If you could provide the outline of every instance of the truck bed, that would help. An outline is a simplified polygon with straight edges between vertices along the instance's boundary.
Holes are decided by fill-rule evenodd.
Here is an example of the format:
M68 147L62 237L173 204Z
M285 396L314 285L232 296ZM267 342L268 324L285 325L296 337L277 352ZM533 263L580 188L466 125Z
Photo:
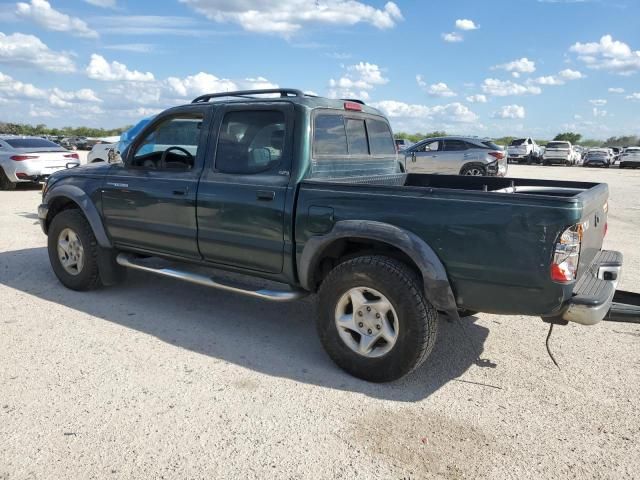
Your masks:
M587 225L583 239L578 276L588 268L601 247L605 231L608 190L607 184L510 178L406 174L385 176L313 180L304 181L300 186L296 223L296 247L299 254L308 238L319 233L314 206L333 210L332 223L344 220L367 220L388 223L415 233L436 252L446 269L459 307L472 310L510 314L549 315L560 304L559 299L569 299L574 285L551 283L549 270L556 243L561 233L570 226L582 223Z

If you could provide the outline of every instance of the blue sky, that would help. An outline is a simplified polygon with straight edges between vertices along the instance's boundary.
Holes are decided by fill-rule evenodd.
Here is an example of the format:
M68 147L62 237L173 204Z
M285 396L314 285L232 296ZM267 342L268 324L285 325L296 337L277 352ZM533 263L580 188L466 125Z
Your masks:
M138 119L209 91L274 86L294 87L326 96L358 96L388 114L396 131L442 131L499 137L506 134L548 137L560 131L576 130L591 138L640 133L640 3L636 0L451 0L447 2L350 0L28 0L0 4L0 121L109 127L135 123Z

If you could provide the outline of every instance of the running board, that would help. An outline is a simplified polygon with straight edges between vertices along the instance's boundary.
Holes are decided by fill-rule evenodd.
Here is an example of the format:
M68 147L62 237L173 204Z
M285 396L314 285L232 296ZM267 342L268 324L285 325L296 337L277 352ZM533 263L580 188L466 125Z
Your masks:
M283 302L297 300L306 296L307 292L300 290L273 290L265 289L255 290L245 289L225 284L218 282L207 276L196 273L170 268L161 267L157 268L137 263L134 255L120 253L116 258L117 263L124 267L139 270L177 279L204 286L272 301Z
M617 290L615 294L609 311L603 320L608 321L634 323L640 323L640 294L632 292Z

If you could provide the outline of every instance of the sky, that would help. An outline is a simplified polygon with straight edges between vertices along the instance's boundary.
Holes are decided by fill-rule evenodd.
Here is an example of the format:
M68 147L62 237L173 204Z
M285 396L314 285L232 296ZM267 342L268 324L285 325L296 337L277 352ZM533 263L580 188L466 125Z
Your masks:
M20 2L0 2L0 121L64 126L121 127L174 105L186 103L202 93L251 88L290 87L333 98L360 98L386 113L395 131L420 132L443 130L450 133L500 137L506 135L548 138L561 131L577 131L589 138L603 139L615 135L640 134L640 0L452 0L444 1L303 0L25 0Z

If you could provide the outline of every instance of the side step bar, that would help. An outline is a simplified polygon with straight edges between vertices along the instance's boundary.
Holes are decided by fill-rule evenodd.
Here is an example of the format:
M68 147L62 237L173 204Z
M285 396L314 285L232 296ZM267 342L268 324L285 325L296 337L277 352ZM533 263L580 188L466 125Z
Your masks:
M273 290L265 289L255 290L245 289L225 284L218 282L207 276L200 274L171 268L155 267L144 265L137 262L137 258L133 255L121 253L115 258L118 264L125 267L152 273L193 283L209 287L259 298L272 301L284 302L297 300L306 296L307 292L300 290Z
M617 290L615 294L609 311L603 320L608 321L632 323L636 323L640 324L640 294L636 293Z

